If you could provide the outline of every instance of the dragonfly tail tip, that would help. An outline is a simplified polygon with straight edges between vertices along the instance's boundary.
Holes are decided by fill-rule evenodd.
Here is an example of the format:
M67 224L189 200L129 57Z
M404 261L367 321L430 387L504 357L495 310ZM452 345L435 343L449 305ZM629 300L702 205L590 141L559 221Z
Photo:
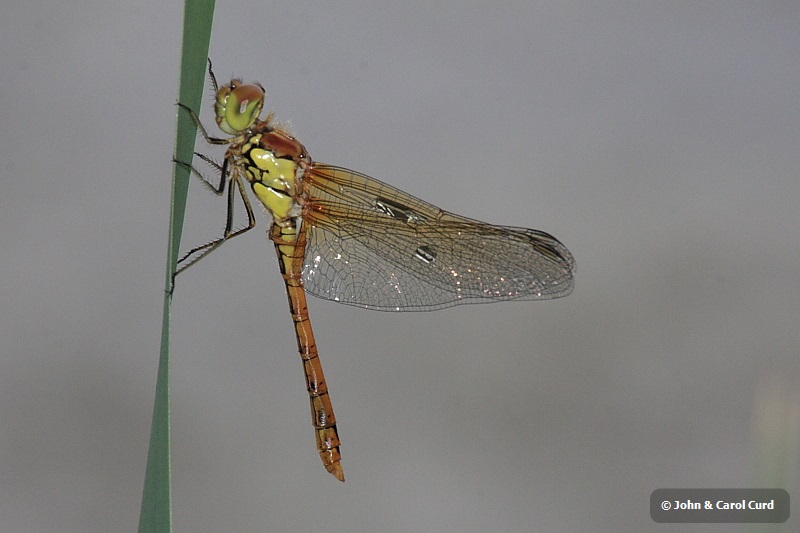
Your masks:
M335 463L337 464L331 465L329 471L336 479L342 482L346 481L344 478L343 469L340 463Z

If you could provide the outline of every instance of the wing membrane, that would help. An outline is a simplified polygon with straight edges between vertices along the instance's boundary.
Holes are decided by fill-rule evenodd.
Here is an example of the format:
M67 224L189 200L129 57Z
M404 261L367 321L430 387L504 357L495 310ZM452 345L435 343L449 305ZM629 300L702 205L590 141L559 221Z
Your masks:
M570 253L557 239L546 233L531 229L492 225L450 213L363 174L335 166L314 164L303 177L309 196L302 214L308 237L303 273L305 290L318 297L376 310L409 311L431 310L460 304L515 300L541 300L567 296L574 287L575 262Z

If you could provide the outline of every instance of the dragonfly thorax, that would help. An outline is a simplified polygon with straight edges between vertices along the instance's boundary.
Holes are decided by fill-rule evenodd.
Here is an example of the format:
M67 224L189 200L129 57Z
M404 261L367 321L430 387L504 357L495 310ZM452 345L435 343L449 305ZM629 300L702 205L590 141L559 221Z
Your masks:
M265 123L261 123L265 125L264 132L255 134L242 145L239 163L244 176L250 184L253 191L259 200L272 215L276 223L282 224L301 215L302 174L309 162L306 151L302 144L284 132L267 128Z

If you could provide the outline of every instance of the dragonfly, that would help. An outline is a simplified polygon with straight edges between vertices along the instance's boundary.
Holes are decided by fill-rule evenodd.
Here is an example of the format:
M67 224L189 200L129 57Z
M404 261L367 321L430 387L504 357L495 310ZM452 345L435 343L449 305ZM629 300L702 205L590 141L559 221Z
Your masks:
M272 217L267 236L273 242L283 278L309 396L317 450L327 471L340 481L344 480L337 423L309 318L306 294L366 309L386 311L426 311L466 304L521 300L544 300L565 297L573 291L576 266L573 256L559 240L545 232L526 228L494 225L453 214L362 173L313 161L302 143L276 122L272 113L260 119L266 93L262 85L234 79L219 87L209 60L208 75L216 98L214 108L216 124L228 137L211 137L195 112L179 102L179 107L189 113L207 144L228 146L221 163L198 151L194 154L217 172L214 181L190 163L175 161L186 167L218 196L227 195L227 215L223 236L188 251L179 261L173 278L228 241L254 228L256 221L248 189ZM234 229L234 209L238 195L249 220L246 226Z

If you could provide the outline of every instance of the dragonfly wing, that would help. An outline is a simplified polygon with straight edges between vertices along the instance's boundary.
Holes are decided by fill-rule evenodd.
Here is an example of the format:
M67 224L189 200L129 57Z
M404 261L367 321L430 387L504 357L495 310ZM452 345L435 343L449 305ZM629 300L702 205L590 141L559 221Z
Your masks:
M449 213L369 176L338 167L316 164L303 177L308 196L303 212L303 224L308 224L308 238L303 271L305 289L315 296L352 305L387 311L431 310L460 304L515 300L536 300L563 297L571 292L574 285L575 263L569 251L557 239L546 233L530 229L491 225Z

